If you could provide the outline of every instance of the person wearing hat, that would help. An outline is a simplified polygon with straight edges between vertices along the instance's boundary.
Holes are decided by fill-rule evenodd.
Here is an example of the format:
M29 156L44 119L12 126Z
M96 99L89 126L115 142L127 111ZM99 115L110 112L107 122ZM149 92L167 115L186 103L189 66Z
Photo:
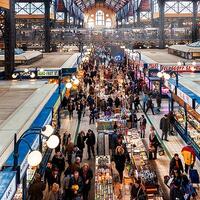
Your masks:
M46 187L45 183L41 181L41 175L37 173L34 178L34 180L32 184L30 185L28 193L30 197L30 200L42 200L43 198L43 191L44 191Z
M82 179L83 183L83 200L88 200L89 190L90 192L91 186L91 181L93 177L93 172L88 163L84 163L81 169L80 170L80 175Z

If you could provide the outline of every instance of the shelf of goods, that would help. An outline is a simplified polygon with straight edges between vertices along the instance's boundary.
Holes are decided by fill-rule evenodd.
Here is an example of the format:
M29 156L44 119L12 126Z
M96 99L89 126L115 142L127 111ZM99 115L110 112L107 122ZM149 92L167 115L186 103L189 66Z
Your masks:
M115 122L117 125L118 129L122 129L126 128L127 121L125 120L127 119L122 119L118 114L117 116L115 115L111 116L108 117L106 116L100 118L100 119L97 120L97 130L113 130L114 128Z
M113 189L112 178L111 169L110 156L98 156L96 157L95 172L95 200L112 200L114 199L113 194Z
M131 159L131 164L127 166L128 170L128 175L131 176L136 179L140 178L141 179L144 186L148 195L159 193L158 188L158 182L156 173L154 169L150 165L144 144L137 131L136 130L132 130L130 131L129 131L125 137L125 138L127 145L127 149L130 155Z
M200 147L200 122L197 121L193 116L188 113L187 115L188 127L188 133L193 140L194 140L196 144ZM185 128L185 123L186 117L183 109L181 108L179 108L179 110L175 112L175 117L176 121L180 124L183 129Z

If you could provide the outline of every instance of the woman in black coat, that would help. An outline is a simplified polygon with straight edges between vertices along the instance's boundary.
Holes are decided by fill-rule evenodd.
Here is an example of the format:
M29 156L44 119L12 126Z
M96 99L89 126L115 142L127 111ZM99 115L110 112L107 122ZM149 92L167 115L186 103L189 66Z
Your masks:
M117 171L119 172L120 178L121 183L122 183L123 177L123 172L125 167L126 157L125 150L122 148L124 147L118 146L115 151L114 160L116 167Z
M91 188L91 181L93 177L93 173L92 170L87 163L84 163L84 164L80 171L80 175L82 179L83 183L83 200L88 200L88 195Z
M160 146L160 142L158 140L156 135L155 134L155 130L153 126L150 128L149 143L150 149L150 153L154 154L154 155L153 159L157 159L157 154L158 146Z
M85 138L86 140L85 134L82 130L78 135L77 140L77 146L81 152L80 159L81 157L81 161L82 161L83 153L83 151L85 147Z

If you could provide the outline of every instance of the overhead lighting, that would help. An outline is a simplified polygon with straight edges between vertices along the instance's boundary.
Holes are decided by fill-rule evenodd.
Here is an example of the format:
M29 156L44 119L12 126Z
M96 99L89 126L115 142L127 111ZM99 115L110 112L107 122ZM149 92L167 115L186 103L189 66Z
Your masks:
M72 87L72 83L68 82L67 84L66 82L66 87L67 89L71 89Z
M157 75L160 79L163 75L163 73L162 72L158 72Z
M31 78L35 78L35 76L36 76L34 72L31 72L30 76Z
M48 137L49 137L53 134L54 130L54 128L50 125L45 125L42 129L41 133L45 136Z
M39 71L40 72L44 72L44 68L40 68Z
M26 73L30 72L29 71L29 69L25 68L24 71Z
M75 85L78 85L79 84L79 80L77 79L75 79L74 82Z
M181 60L180 62L179 60L177 63L178 66L181 66L182 64Z
M13 73L12 76L13 79L15 79L19 76L18 75L17 73Z
M33 167L37 166L41 163L42 159L42 155L40 151L34 150L36 151L32 151L28 156L27 160L29 165Z
M197 63L194 61L192 63L193 66L196 66Z
M47 146L51 149L52 149L56 148L59 144L60 141L58 137L59 136L53 135L52 136L51 135L47 141Z

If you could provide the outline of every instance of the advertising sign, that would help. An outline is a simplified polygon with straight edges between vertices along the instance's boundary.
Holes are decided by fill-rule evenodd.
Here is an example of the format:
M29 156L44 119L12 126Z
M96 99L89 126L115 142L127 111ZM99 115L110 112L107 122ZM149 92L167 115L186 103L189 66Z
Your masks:
M193 99L186 94L178 88L177 89L177 96L180 98L186 103L192 107L193 107Z
M59 71L57 70L49 70L47 71L39 71L37 72L37 76L42 77L58 77L59 75Z

